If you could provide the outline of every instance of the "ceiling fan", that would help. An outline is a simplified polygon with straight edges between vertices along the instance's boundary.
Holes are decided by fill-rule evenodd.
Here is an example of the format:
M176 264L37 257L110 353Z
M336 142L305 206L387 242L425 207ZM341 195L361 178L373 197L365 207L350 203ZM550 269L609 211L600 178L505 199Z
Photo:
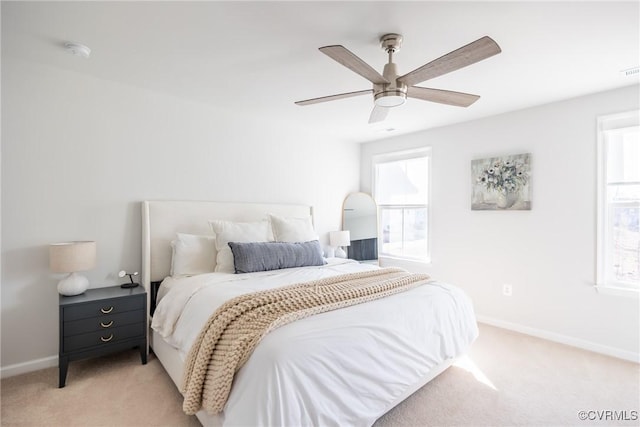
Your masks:
M470 65L500 53L501 49L495 41L487 36L481 38L428 63L400 77L397 72L397 67L393 60L393 54L399 51L403 38L398 34L386 34L381 37L380 41L382 49L388 53L388 63L384 66L383 75L379 74L376 70L343 46L337 45L326 46L319 48L321 52L373 83L373 89L351 92L294 102L301 106L369 94L373 94L374 100L374 106L369 119L369 123L379 122L385 119L390 108L402 105L408 97L428 101L462 107L468 107L480 98L480 96L466 93L414 86L416 84L434 78Z

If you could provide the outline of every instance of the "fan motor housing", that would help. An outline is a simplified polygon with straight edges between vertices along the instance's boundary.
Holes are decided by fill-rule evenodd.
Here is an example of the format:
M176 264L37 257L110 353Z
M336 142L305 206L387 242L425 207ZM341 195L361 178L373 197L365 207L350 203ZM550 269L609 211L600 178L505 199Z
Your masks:
M398 74L396 64L391 62L386 64L383 71L383 76L391 83L385 84L373 84L374 94L374 101L376 105L384 107L393 107L401 105L405 102L407 95L407 85L397 81Z

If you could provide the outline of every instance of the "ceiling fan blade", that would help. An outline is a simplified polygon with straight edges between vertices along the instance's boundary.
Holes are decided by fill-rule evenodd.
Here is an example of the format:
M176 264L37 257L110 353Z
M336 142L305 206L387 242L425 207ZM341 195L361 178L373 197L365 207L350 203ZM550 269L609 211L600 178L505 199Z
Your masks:
M295 102L296 105L304 106L307 105L319 103L341 99L363 95L373 93L373 89L367 89L369 90L364 90L333 95L329 96L322 97L304 100Z
M344 47L340 45L333 45L319 48L319 50L339 63L355 72L375 84L388 84L390 82L368 64Z
M398 80L410 86L462 68L488 58L501 52L501 49L495 41L489 37L485 36L471 43L449 53L422 66L398 78Z
M464 107L468 107L480 98L480 96L466 93L413 86L412 86L407 89L407 96L409 97L427 101L456 106Z
M374 107L372 111L369 119L369 123L374 123L383 121L387 116L390 108L376 105L374 105Z

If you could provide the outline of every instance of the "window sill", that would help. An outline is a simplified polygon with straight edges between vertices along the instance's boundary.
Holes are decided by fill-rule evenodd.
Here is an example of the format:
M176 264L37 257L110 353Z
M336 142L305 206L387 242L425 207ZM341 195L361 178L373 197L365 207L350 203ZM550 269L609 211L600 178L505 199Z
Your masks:
M600 285L593 286L597 292L603 294L620 296L634 298L640 298L640 289L635 289L619 287Z

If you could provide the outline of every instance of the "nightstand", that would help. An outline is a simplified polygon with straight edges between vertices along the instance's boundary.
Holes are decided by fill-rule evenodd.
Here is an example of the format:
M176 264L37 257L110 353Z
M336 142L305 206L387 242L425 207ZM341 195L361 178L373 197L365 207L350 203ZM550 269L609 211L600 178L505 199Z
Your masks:
M106 354L139 346L142 364L147 364L147 338L146 333L147 323L146 294L144 288L140 287L125 289L119 287L111 287L90 289L80 295L68 297L59 295L59 320L60 324L59 339L59 388L65 386L68 365L70 361L101 356Z

